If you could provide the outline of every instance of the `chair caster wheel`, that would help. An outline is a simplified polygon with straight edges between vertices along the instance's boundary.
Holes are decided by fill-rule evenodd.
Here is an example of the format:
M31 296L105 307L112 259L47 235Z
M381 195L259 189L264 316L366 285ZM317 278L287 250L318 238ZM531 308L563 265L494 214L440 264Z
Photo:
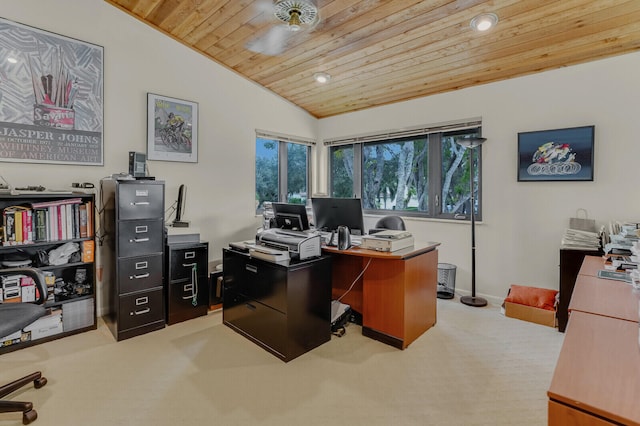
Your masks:
M48 381L47 381L46 377L42 377L35 380L34 381L34 387L37 389L39 389L46 385Z
M29 410L31 411L23 412L23 417L22 421L23 425L27 425L36 420L38 416L36 411L34 410Z

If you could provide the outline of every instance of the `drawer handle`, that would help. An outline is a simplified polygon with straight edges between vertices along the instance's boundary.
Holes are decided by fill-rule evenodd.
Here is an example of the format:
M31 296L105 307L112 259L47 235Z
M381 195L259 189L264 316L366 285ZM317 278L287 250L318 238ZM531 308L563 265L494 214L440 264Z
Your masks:
M136 307L137 306L146 304L150 301L148 301L148 296L143 296L145 297L140 297L135 300Z
M147 308L139 311L135 311L130 314L132 315L140 315L145 314L150 312L150 308Z
M148 242L149 240L149 238L138 238L134 239L130 239L129 242L138 243L144 242Z
M192 268L198 264L196 263L183 263L182 266L185 267L190 267Z
M140 206L147 205L151 204L147 201L142 201L144 202L131 202L130 205L135 206Z
M246 263L245 269L250 272L257 273L257 267L253 265L247 264Z
M195 258L196 254L194 251L190 251L192 252L185 252L184 258L186 259L190 259Z
M144 269L148 268L148 262L146 261L142 261L144 262L139 262L135 263L135 269Z
M182 299L184 300L188 300L193 298L194 290L194 284L192 283L188 283L190 284L186 284L183 286L183 290L186 294L186 292L190 292L191 294L188 296L183 296Z
M129 279L140 279L147 278L151 275L148 273L144 273L146 274L141 274L130 276Z
M135 229L135 233L144 233L148 232L148 226L136 226Z
M249 303L245 303L245 306L249 309L253 311L255 311L257 309L256 306L253 305Z

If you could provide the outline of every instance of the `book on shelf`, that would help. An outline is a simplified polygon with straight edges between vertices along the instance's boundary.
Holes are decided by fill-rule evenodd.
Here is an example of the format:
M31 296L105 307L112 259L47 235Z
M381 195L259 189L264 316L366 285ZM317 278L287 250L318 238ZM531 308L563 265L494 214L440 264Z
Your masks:
M36 242L52 242L93 237L93 218L92 214L93 204L91 200L84 201L80 198L70 198L70 199L46 201L6 207L0 210L2 218L0 233L0 244L4 246L28 244Z

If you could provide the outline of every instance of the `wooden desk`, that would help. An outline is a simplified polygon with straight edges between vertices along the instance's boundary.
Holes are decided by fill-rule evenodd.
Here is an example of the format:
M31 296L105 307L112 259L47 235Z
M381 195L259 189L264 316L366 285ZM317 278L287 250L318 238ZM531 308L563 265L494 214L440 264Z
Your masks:
M582 425L609 425L613 422L626 425L640 425L640 404L638 400L640 393L640 351L638 345L638 324L609 317L576 311L572 311L570 317L565 338L548 394L549 399L548 424L553 426Z
M591 276L578 276L571 301L569 305L570 318L574 311L578 311L596 314L638 323L638 303L640 299L640 295L633 288L630 284L619 281L603 279Z
M595 276L596 278L598 275L598 271L605 268L604 264L604 258L601 256L586 255L584 258L581 266L579 271L579 275Z
M562 426L570 425L581 426L609 425L613 424L640 425L640 359L638 313L639 296L630 285L623 282L599 278L585 273L604 269L604 259L599 256L586 257L577 279L569 307L569 319L566 334L548 394L548 424Z
M333 269L332 276L332 297L336 299L345 294L354 282L353 288L342 298L342 302L348 304L363 317L362 334L401 349L405 348L436 323L438 247L440 243L428 243L417 243L412 247L389 253L357 248L341 251L334 247L323 247L324 251L332 254Z

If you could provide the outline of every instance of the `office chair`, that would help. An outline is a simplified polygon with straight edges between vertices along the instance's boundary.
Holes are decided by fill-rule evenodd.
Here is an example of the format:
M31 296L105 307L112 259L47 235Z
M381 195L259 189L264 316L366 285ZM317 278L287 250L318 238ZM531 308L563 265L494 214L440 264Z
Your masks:
M0 277L10 275L26 275L33 278L38 289L37 300L33 303L0 303L0 337L4 337L21 330L48 312L43 303L47 300L47 287L44 281L44 276L38 269L25 267L0 269ZM32 402L9 401L1 399L32 381L36 389L43 387L47 382L46 378L42 376L41 372L35 372L5 385L0 387L0 413L17 412L23 412L22 423L26 425L37 419L37 413L33 408Z
M394 215L389 215L383 217L378 220L376 224L374 229L369 230L369 234L374 234L383 230L406 230L405 224L403 220L400 216Z

